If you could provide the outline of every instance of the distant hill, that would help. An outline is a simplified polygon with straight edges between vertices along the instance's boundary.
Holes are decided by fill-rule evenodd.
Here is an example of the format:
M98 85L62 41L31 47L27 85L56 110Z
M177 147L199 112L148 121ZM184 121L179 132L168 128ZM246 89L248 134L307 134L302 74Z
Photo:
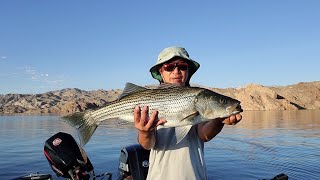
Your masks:
M30 113L34 114L43 113L50 113L65 114L82 111L92 108L96 108L104 106L109 102L117 99L117 97L121 94L122 90L104 90L86 91L75 88L70 89L64 89L56 91L52 91L41 94L12 94L0 95L0 114L23 113ZM302 82L297 84L285 86L265 86L257 84L250 84L241 88L208 88L219 93L235 98L239 100L244 110L288 110L311 109L320 109L320 81L316 81L314 82Z

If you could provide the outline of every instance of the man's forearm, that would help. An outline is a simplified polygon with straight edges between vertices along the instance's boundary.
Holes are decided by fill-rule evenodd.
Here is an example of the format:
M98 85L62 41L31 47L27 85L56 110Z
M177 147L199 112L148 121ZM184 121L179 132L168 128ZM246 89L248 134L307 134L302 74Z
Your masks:
M201 140L205 142L209 141L213 138L218 134L220 133L224 125L220 120L213 120L211 121L199 124L197 129L198 131L198 135Z
M154 147L155 143L155 132L138 131L138 141L139 143L144 149L149 150Z

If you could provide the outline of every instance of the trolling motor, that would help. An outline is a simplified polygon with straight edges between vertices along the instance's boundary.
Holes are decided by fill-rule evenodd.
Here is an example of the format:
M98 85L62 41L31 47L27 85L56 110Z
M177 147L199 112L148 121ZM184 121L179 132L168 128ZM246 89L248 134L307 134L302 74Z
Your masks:
M85 180L90 178L90 174L95 177L94 173L94 169L91 163L84 150L81 148L70 134L59 132L48 139L45 143L43 152L45 156L48 161L50 166L57 176L60 176L65 178L69 178L73 180L77 180L81 179Z

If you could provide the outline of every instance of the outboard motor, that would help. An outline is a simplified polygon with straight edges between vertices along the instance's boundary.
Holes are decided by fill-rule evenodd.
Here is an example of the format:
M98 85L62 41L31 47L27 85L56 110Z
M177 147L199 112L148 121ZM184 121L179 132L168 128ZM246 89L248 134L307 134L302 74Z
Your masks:
M129 146L123 148L120 153L119 164L119 179L122 180L130 179L137 180L145 180L147 177L149 165L149 158L150 150L145 150L141 145L137 144Z
M84 150L81 148L70 134L59 132L51 137L45 142L44 149L44 153L52 169L57 175L57 176L61 176L65 178L69 178L73 180L78 179L89 179L91 174L94 176L93 166L92 165Z

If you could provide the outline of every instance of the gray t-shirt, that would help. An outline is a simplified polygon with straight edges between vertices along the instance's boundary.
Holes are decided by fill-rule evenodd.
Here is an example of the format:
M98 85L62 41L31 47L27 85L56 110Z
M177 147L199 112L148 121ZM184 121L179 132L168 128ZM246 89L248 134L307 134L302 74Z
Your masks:
M185 137L178 143L176 139L176 131L182 127L170 128L165 128L159 125L156 134L156 142L155 147L151 149L150 154L149 161L150 162L147 180L169 180L173 179L196 180L203 180L207 179L207 175L206 166L204 160L204 142L199 139L197 134L196 127L198 126L193 126Z

